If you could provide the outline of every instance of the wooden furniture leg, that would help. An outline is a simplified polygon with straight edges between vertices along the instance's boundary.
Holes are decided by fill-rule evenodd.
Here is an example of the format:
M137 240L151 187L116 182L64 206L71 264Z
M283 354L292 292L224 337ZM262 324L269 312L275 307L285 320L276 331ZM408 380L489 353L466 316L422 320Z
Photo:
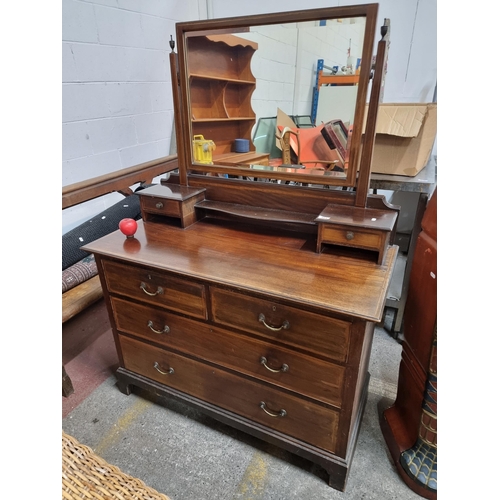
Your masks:
M68 397L70 395L74 392L74 390L71 379L70 378L67 374L64 365L62 367L62 394L64 397Z

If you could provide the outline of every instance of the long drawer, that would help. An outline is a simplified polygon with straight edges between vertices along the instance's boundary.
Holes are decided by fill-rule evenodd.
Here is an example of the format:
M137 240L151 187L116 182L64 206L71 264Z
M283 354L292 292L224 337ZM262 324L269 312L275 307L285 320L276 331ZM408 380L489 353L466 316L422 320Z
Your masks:
M349 346L350 332L351 323L291 307L268 300L250 296L215 287L210 287L212 318L216 323L258 334L268 338L324 356L345 363Z
M315 404L263 384L185 357L121 335L120 340L124 361L124 367L131 371L221 407L273 429L334 453L339 417L338 411Z
M204 285L159 272L154 272L150 270L109 261L104 261L103 265L107 284L109 292L126 296L179 312L203 319L207 319L206 293Z
M309 356L300 354L288 349L219 328L212 327L208 324L186 319L169 312L143 305L131 303L112 296L111 301L116 324L119 330L157 343L269 382L309 397L341 408L341 393L344 376L344 367Z

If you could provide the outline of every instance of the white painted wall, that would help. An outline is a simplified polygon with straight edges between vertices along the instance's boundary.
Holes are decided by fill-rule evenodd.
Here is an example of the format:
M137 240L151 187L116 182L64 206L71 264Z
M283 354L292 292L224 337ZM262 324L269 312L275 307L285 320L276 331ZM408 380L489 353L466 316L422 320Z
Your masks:
M391 41L388 60L388 71L385 86L384 102L431 102L437 78L437 0L379 0L378 20L377 25L382 26L385 17L391 19ZM302 0L289 0L285 2L274 0L253 0L249 3L232 0L208 0L208 12L215 18L297 10L308 8L332 7L368 3L361 0L310 0L306 3ZM376 42L380 38L377 32Z
M253 0L249 2L230 0L62 0L62 186L67 185L157 158L169 154L172 133L173 109L168 59L170 34L175 36L175 22L216 17L224 17L363 3L354 1L310 0L306 6L302 0ZM380 0L378 25L382 25L385 17L391 18L391 40L384 102L426 102L432 100L437 73L436 48L436 0ZM122 197L117 193L64 211L62 223L64 232L106 208Z
M326 58L325 64L331 67L335 65L344 66L347 61L347 51L351 41L351 55L354 61L361 56L365 24L363 19L342 22L330 21L324 26L319 26L317 22L302 23L299 29L298 24L275 26L259 26L247 33L239 33L238 36L256 41L258 49L253 56L251 62L252 73L256 79L256 89L252 96L252 107L257 117L277 116L277 107L289 115L311 115L312 104L318 60ZM342 118L347 121L352 121L352 117Z
M198 18L197 1L82 0L63 0L62 48L63 85L62 90L63 174L61 184L65 185L167 155L169 151L173 119L170 71L168 59L170 35L175 35L175 22Z
M67 185L155 159L169 154L173 122L173 110L170 71L168 56L170 35L175 36L175 22L193 20L206 15L206 4L197 0L164 1L158 0L62 0L62 186ZM63 211L63 233L121 199L121 195L115 193Z

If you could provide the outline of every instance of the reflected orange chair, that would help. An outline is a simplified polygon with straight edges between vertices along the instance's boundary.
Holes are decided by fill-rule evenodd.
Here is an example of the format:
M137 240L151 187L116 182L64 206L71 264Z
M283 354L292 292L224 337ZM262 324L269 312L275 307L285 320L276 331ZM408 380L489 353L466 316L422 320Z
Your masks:
M343 163L337 151L329 147L321 133L322 125L312 128L304 128L304 129L285 127L279 125L277 128L277 139L279 140L282 151L282 163L288 165L292 165L292 152L294 153L297 160L296 164L303 165L307 168L320 168L326 170L331 170L336 166L343 168Z

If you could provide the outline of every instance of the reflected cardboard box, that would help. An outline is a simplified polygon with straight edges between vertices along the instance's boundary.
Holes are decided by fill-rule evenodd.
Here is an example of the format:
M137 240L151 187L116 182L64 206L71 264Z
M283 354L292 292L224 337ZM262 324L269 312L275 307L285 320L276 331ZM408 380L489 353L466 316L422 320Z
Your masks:
M379 107L376 130L376 137L371 169L372 173L377 173L410 176L415 176L427 165L434 145L437 131L437 103L404 103L388 104L382 103ZM365 116L366 122L367 106Z

